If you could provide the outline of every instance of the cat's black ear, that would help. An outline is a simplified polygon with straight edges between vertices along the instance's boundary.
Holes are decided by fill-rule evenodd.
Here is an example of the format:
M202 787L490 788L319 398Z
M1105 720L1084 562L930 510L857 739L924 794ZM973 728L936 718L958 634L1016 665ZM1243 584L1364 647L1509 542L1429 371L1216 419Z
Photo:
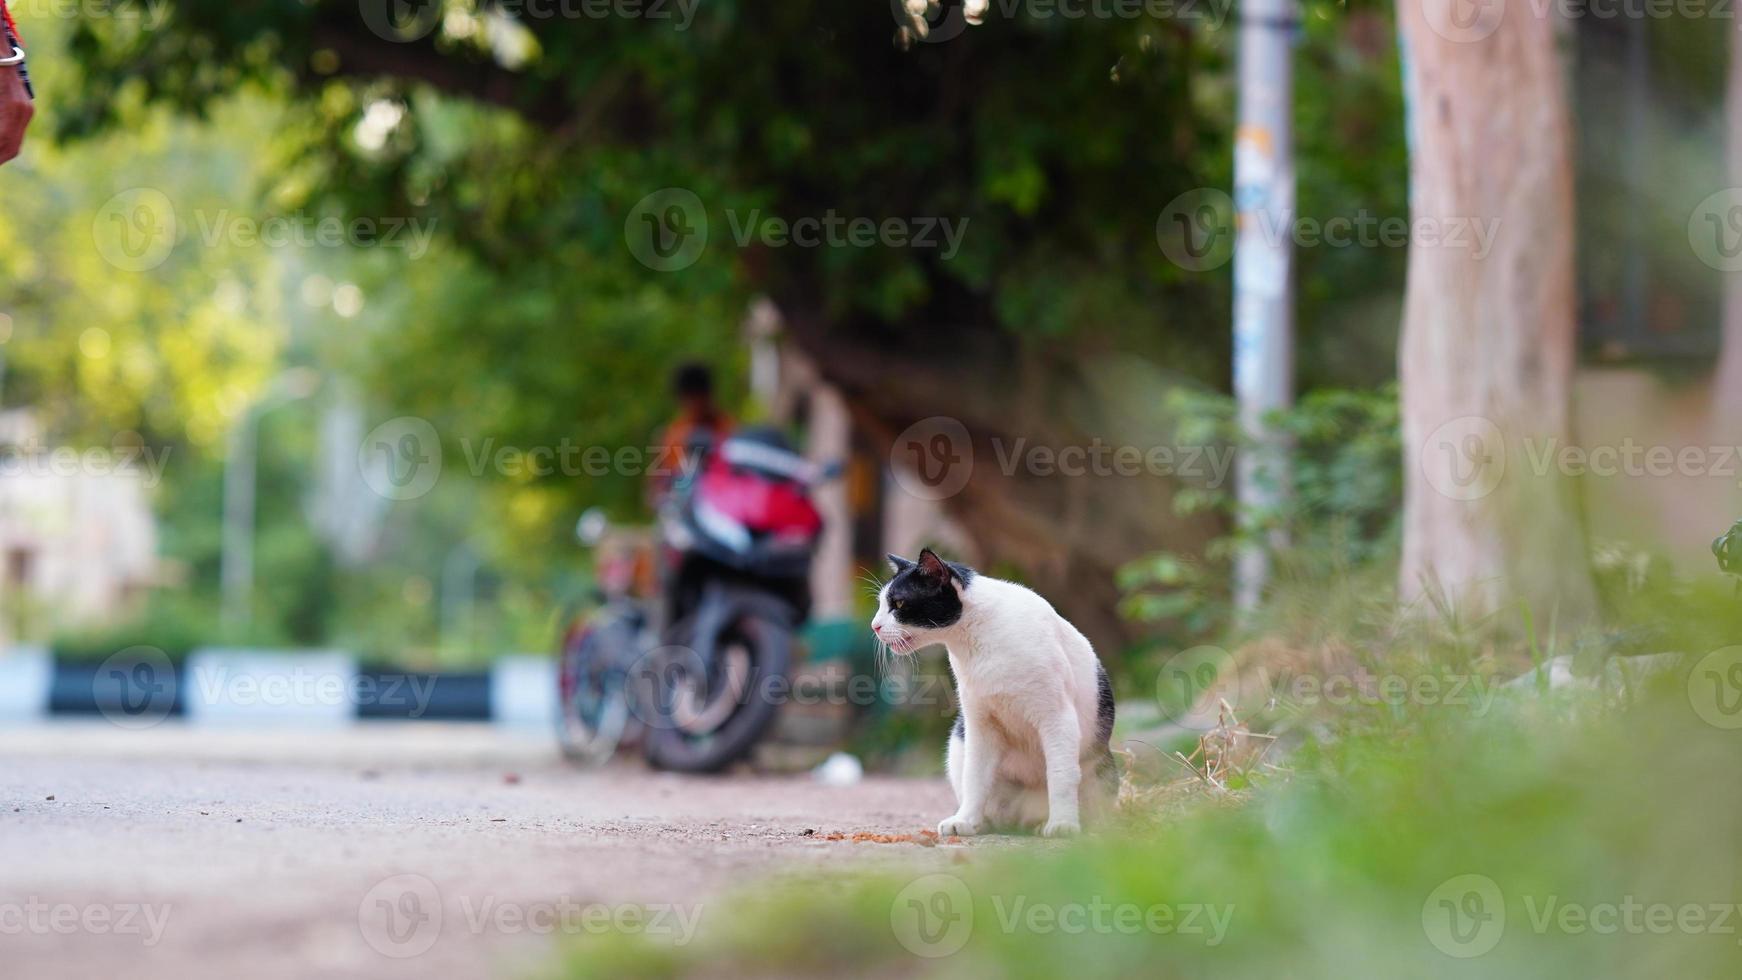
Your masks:
M914 566L914 562L905 559L897 555L891 553L886 555L887 560L893 572L899 574Z
M921 551L917 564L920 574L940 582L948 582L953 574L951 568L930 549L926 548Z

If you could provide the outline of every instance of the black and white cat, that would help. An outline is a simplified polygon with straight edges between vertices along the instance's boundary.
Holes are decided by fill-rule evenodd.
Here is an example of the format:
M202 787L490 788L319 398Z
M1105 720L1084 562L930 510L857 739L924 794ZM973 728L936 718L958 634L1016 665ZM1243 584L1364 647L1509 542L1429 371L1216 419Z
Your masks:
M946 562L927 548L916 562L889 555L894 575L880 590L872 630L891 651L904 655L936 642L946 646L961 708L948 741L946 767L959 809L937 827L941 835L973 835L992 828L1038 826L1046 837L1073 834L1112 803L1114 770L1109 745L1115 709L1108 678L1088 640L1041 596L1021 585L981 575L964 565Z

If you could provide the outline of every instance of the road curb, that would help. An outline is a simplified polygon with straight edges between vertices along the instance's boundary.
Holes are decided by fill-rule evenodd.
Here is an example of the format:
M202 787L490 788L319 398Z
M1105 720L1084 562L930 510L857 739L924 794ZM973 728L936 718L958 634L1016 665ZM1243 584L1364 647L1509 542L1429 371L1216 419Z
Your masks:
M48 708L54 671L53 657L46 649L35 647L19 647L0 655L0 720L16 718L35 718L45 714Z
M548 726L555 713L556 663L548 657L517 655L501 657L486 670L446 672L413 671L365 666L343 651L210 648L193 651L180 665L160 657L98 663L61 660L42 648L14 648L0 653L0 722L97 716L132 727L169 718L209 727L331 727L361 721L425 721L488 722L516 727Z

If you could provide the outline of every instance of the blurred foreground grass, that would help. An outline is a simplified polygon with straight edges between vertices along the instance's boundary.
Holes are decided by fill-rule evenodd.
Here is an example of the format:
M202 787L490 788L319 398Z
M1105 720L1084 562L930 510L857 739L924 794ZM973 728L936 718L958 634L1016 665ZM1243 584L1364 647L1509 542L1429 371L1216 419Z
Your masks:
M1230 796L1201 791L1112 831L1059 846L1037 841L996 848L966 847L954 864L935 850L909 874L771 886L706 905L696 941L679 947L640 937L587 938L570 946L552 976L684 975L1344 977L1733 977L1742 967L1742 687L1737 656L1695 650L1672 666L1625 689L1514 683L1486 706L1416 705L1359 714L1359 724L1315 724L1251 791Z

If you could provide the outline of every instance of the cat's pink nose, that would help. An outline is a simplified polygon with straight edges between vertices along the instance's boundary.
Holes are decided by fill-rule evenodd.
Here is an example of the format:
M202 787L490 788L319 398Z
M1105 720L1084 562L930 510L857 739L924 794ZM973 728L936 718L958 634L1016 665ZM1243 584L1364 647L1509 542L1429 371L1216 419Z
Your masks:
M873 623L871 627L875 635L876 634L880 635L882 626Z

